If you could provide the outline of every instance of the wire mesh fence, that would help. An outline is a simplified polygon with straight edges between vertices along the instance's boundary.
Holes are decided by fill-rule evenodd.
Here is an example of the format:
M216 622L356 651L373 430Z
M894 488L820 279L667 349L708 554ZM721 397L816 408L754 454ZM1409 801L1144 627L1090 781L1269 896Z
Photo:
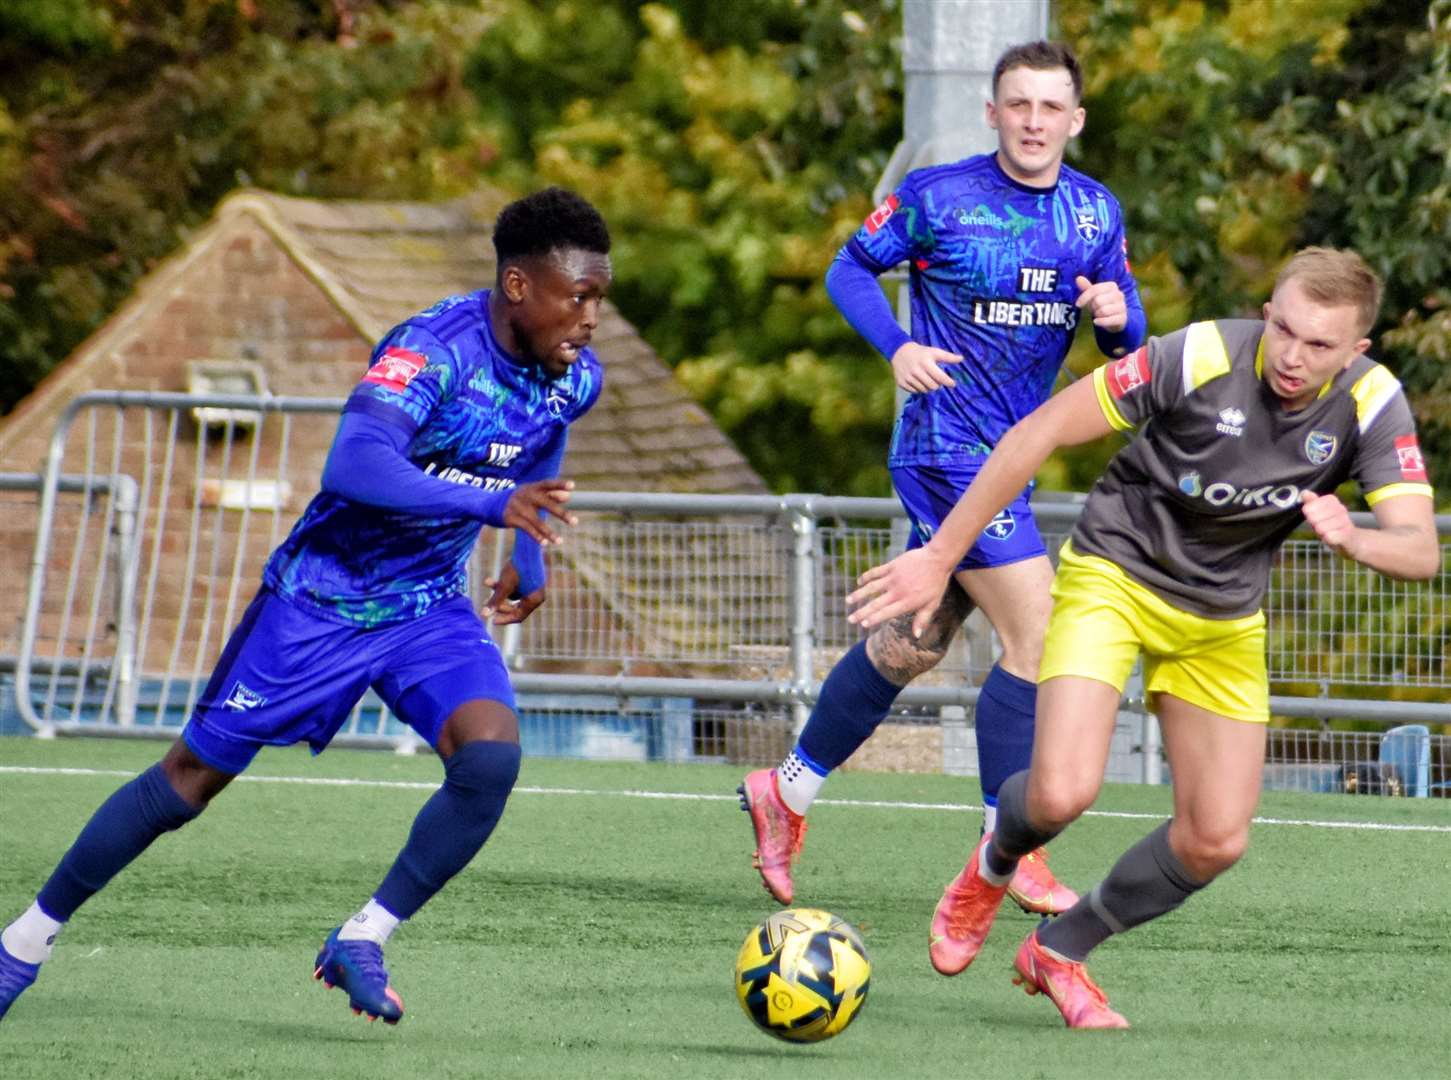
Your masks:
M74 730L173 731L186 720L227 636L258 582L262 564L316 488L338 401L102 393L77 400L60 420L41 475L0 476L0 557L11 580L30 582L0 598L0 726ZM789 746L831 665L860 635L846 620L845 598L859 572L902 549L902 513L893 500L782 496L690 496L579 492L580 524L552 551L548 601L524 624L499 635L521 689L521 727L537 753L771 763ZM1451 544L1443 542L1443 572L1430 583L1396 583L1336 558L1314 540L1286 544L1267 597L1270 672L1278 710L1287 716L1332 716L1427 725L1425 783L1410 776L1403 746L1379 731L1272 732L1267 783L1309 789L1444 794L1451 718ZM975 613L939 668L917 680L855 766L969 773L974 770L973 689L995 663L996 644L985 620ZM1115 735L1110 778L1157 781L1164 773L1153 721L1130 699ZM411 745L414 739L370 695L354 712L343 737L368 744ZM478 600L506 557L512 539L486 529L470 571ZM1070 531L1079 504L1069 499L1034 506L1051 555Z

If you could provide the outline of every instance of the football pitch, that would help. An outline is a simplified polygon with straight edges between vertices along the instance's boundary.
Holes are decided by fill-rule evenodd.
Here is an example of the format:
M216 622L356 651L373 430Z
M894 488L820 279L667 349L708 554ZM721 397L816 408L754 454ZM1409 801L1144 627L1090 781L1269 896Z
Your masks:
M837 1040L803 1047L779 1043L755 1030L735 1003L731 965L746 932L774 908L750 866L750 829L733 796L741 768L528 760L499 830L476 861L391 941L386 957L408 1012L395 1029L352 1016L342 995L310 980L313 957L327 931L369 897L442 771L434 759L335 749L314 760L301 750L270 751L197 821L159 843L78 913L37 982L0 1023L0 1077L29 1078L696 1077L1105 1077L1441 1077L1451 1072L1451 802L1266 793L1243 863L1175 914L1104 945L1089 966L1133 1031L1067 1032L1053 1006L1010 985L1011 956L1033 921L1006 907L975 966L950 980L929 968L925 931L943 884L961 867L978 824L976 780L856 773L835 776L814 812L797 880L797 903L833 910L861 928L873 960L872 988L860 1019ZM91 811L122 781L160 757L161 743L2 738L0 742L0 922L21 911ZM1168 815L1168 789L1115 786L1053 848L1055 872L1080 890L1094 883L1122 850Z

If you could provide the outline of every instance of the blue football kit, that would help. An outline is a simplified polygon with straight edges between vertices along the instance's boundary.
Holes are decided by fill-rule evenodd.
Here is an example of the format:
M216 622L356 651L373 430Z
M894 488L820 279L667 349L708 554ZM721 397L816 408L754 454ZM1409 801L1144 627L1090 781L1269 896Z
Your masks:
M514 293L485 290L448 297L390 330L377 345L343 408L315 496L263 568L261 587L228 638L180 738L161 760L120 786L94 811L25 911L0 929L0 1020L37 977L59 934L78 909L162 837L194 820L264 746L304 743L321 753L368 690L438 751L443 780L417 811L403 846L365 904L328 932L311 966L314 981L343 993L352 1013L396 1025L405 1012L382 955L389 938L475 858L501 821L522 764L514 697L506 666L470 595L468 565L483 526L517 529L513 552L494 594L524 601L513 614L522 619L544 599L545 565L537 535L553 536L525 515L557 513L567 485L555 481L565 454L568 426L598 401L602 364L588 347L611 279L609 230L595 209L573 192L551 186L507 205L493 223L499 278Z
M1116 282L1125 300L1128 320L1117 333L1093 328L1098 347L1109 356L1123 356L1139 345L1147 324L1128 261L1121 209L1105 186L1064 165L1052 186L1038 188L1019 183L1004 172L993 153L911 171L839 252L825 278L829 295L852 327L889 360L909 341L955 354L962 360L942 366L955 385L909 395L894 428L888 459L893 485L911 523L907 549L924 546L958 502L1004 434L1048 398L1083 314L1077 278ZM886 717L903 685L877 668L864 638L849 649L828 674L808 722L781 768L799 803L809 804L808 792L856 751ZM991 829L999 788L1031 759L1037 684L998 663L982 682L973 712L986 828ZM990 523L955 567L960 571L992 569L1047 555L1029 504L1031 484ZM1071 895L1047 875L1046 882L1010 883L1010 893L1023 909L1046 915L1067 909ZM911 333L900 327L876 278L902 263L907 263Z
M841 250L827 277L829 292L850 323L888 359L908 340L962 355L962 362L944 368L957 385L910 395L894 428L888 461L894 484L913 524L909 547L925 544L1005 432L1048 398L1081 319L1075 278L1117 282L1128 308L1128 324L1116 334L1094 329L1098 346L1106 355L1122 355L1140 345L1147 323L1128 261L1121 208L1105 186L1064 164L1054 186L1039 189L1016 182L1003 171L992 153L911 172ZM1045 553L1028 505L1031 487L993 523L963 561L961 569L1001 565ZM897 325L874 279L904 261L908 265L911 336Z
M463 701L480 698L515 704L503 659L467 595L467 562L483 524L501 526L504 506L516 485L558 475L569 424L592 406L601 391L601 366L587 347L559 379L511 358L493 337L488 316L489 289L446 299L392 330L375 348L368 371L348 399L318 493L263 569L263 585L226 647L182 737L202 761L228 772L241 772L261 747L306 741L320 753L370 685L392 711L434 746L449 713ZM520 531L512 554L524 596L544 586L543 558L536 541Z

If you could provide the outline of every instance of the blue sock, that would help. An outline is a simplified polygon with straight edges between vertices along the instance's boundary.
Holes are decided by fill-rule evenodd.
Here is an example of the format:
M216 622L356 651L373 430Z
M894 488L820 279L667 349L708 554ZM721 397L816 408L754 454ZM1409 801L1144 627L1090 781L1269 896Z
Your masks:
M179 828L202 812L184 800L170 784L158 763L118 789L95 811L36 898L42 911L57 921L66 922L76 910L138 856L161 834Z
M400 920L410 918L478 853L499 821L519 771L521 752L517 743L481 740L465 743L445 763L445 783L419 811L405 845L373 898Z
M1036 685L1003 670L996 664L982 685L975 712L975 720L980 779L985 803L995 807L999 789L1008 777L1030 766L1035 724Z
M824 682L820 696L800 736L797 744L802 757L827 771L836 769L862 745L886 716L901 689L881 675L867 656L866 640L857 643L838 661Z

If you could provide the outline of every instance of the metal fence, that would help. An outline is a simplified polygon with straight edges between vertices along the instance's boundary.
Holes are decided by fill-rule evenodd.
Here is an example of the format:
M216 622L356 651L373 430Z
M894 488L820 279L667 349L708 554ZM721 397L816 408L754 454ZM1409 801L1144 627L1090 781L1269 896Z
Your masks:
M28 521L33 540L29 566L11 568L28 579L23 607L5 613L16 637L0 644L0 692L20 721L34 731L171 735L190 712L226 637L256 586L262 563L315 490L340 400L99 392L72 401L56 424L40 475L0 475L0 494L11 531ZM552 557L549 599L525 624L500 633L520 694L522 732L527 752L670 760L771 761L788 747L832 663L858 634L845 620L844 596L859 571L890 556L902 540L901 511L894 500L811 496L722 496L579 492L573 502L582 520ZM1446 733L1430 729L1451 720L1451 544L1443 543L1443 570L1430 584L1396 583L1335 558L1312 538L1286 544L1267 601L1273 711L1304 728L1272 731L1269 783L1315 790L1440 792L1451 775ZM976 767L971 719L977 683L993 664L994 642L981 616L973 616L945 662L904 692L892 718L853 763L860 767L970 772ZM1115 737L1110 778L1156 781L1163 777L1155 724L1131 688ZM369 695L352 714L343 741L410 746L413 738ZM1034 504L1051 551L1071 528L1082 500L1067 496ZM486 529L473 566L476 588L500 566L510 539ZM1378 730L1392 724L1425 726L1426 777L1419 783L1421 746ZM1360 721L1369 731L1332 730L1331 721Z

